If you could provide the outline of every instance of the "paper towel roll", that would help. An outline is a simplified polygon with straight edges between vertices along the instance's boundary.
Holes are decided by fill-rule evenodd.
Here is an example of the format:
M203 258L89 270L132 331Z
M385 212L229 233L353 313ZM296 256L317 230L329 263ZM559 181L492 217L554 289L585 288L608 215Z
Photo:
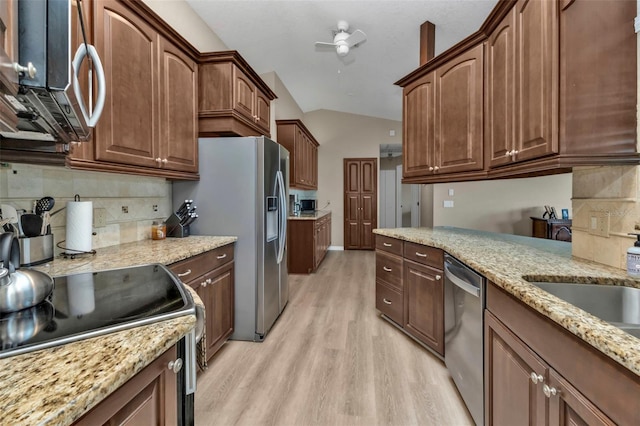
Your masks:
M75 275L69 275L67 278L67 283L69 310L70 315L75 316L79 316L89 314L95 310L94 283L93 274L79 274Z
M67 253L75 253L88 252L92 250L92 221L93 207L91 201L68 201L66 211L66 240L65 245Z

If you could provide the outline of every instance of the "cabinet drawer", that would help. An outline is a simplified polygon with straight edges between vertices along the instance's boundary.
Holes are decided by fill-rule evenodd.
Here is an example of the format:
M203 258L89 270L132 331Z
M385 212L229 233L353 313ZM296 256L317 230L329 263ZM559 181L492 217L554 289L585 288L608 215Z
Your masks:
M376 243L376 249L381 250L395 254L401 257L403 253L402 248L402 241L397 239L384 236L380 235L375 235Z
M404 257L413 261L433 267L443 271L443 251L440 249L404 241Z
M404 313L403 304L404 300L403 293L388 286L381 282L377 281L376 284L376 309L398 324L402 326Z
M233 260L234 256L234 244L229 244L170 265L169 267L180 279L183 283L190 284L193 280L210 271L220 266Z
M376 250L376 279L381 280L394 287L401 289L403 288L402 279L402 258L401 258Z

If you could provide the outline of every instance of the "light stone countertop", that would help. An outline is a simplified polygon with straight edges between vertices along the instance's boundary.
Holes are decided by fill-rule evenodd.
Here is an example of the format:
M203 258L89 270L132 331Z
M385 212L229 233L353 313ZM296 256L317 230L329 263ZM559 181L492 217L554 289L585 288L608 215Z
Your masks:
M11 357L0 360L0 424L23 425L66 425L75 421L175 344L195 326L195 316L188 315L180 317L51 348ZM170 264L207 251L235 242L237 237L190 236L182 239L146 240L98 249L96 255L71 259L57 258L53 261L35 268L54 276L155 263ZM197 305L202 303L194 291L190 291Z
M321 218L329 214L331 214L331 210L318 210L313 213L302 213L295 215L289 215L288 218L290 220L316 220Z
M411 228L377 229L373 233L439 248L460 260L512 295L636 374L640 376L640 339L633 336L540 289L527 281L570 282L622 285L640 288L640 281L629 278L623 270L572 258L570 243L527 237L493 233L451 227Z

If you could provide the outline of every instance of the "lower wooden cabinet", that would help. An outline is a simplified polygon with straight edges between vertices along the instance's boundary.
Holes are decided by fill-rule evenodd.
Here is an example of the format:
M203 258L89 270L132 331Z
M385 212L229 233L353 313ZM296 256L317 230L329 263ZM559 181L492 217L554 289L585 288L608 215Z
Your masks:
M382 236L376 234L376 309L398 325L407 333L430 348L439 355L444 356L444 293L443 270L443 250Z
M316 219L309 218L303 219L288 219L288 226L287 247L288 265L288 272L295 274L308 274L314 272L319 266L323 260L331 243L331 213Z
M156 426L177 424L177 374L168 368L169 363L177 359L177 350L175 345L163 354L73 424L78 426L109 425L143 425Z
M211 359L232 334L234 329L234 305L235 301L234 290L235 286L234 263L234 244L229 244L201 254L177 263L170 265L170 269L180 277L183 282L195 290L205 306L205 315L206 319L205 328L207 360Z
M404 329L409 333L441 355L444 355L444 291L442 275L443 271L411 261L405 258L403 278L404 280L405 314Z
M638 402L640 391L640 378L581 340L490 283L487 287L487 309L485 313L485 425L589 425L640 424L640 413Z

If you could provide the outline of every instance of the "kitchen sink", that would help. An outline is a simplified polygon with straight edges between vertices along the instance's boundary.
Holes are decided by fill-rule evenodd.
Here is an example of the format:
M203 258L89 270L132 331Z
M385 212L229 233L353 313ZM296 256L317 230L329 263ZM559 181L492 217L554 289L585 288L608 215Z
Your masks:
M611 324L636 337L640 338L640 289L631 287L611 285L583 284L569 283L530 282L547 292L597 317Z

